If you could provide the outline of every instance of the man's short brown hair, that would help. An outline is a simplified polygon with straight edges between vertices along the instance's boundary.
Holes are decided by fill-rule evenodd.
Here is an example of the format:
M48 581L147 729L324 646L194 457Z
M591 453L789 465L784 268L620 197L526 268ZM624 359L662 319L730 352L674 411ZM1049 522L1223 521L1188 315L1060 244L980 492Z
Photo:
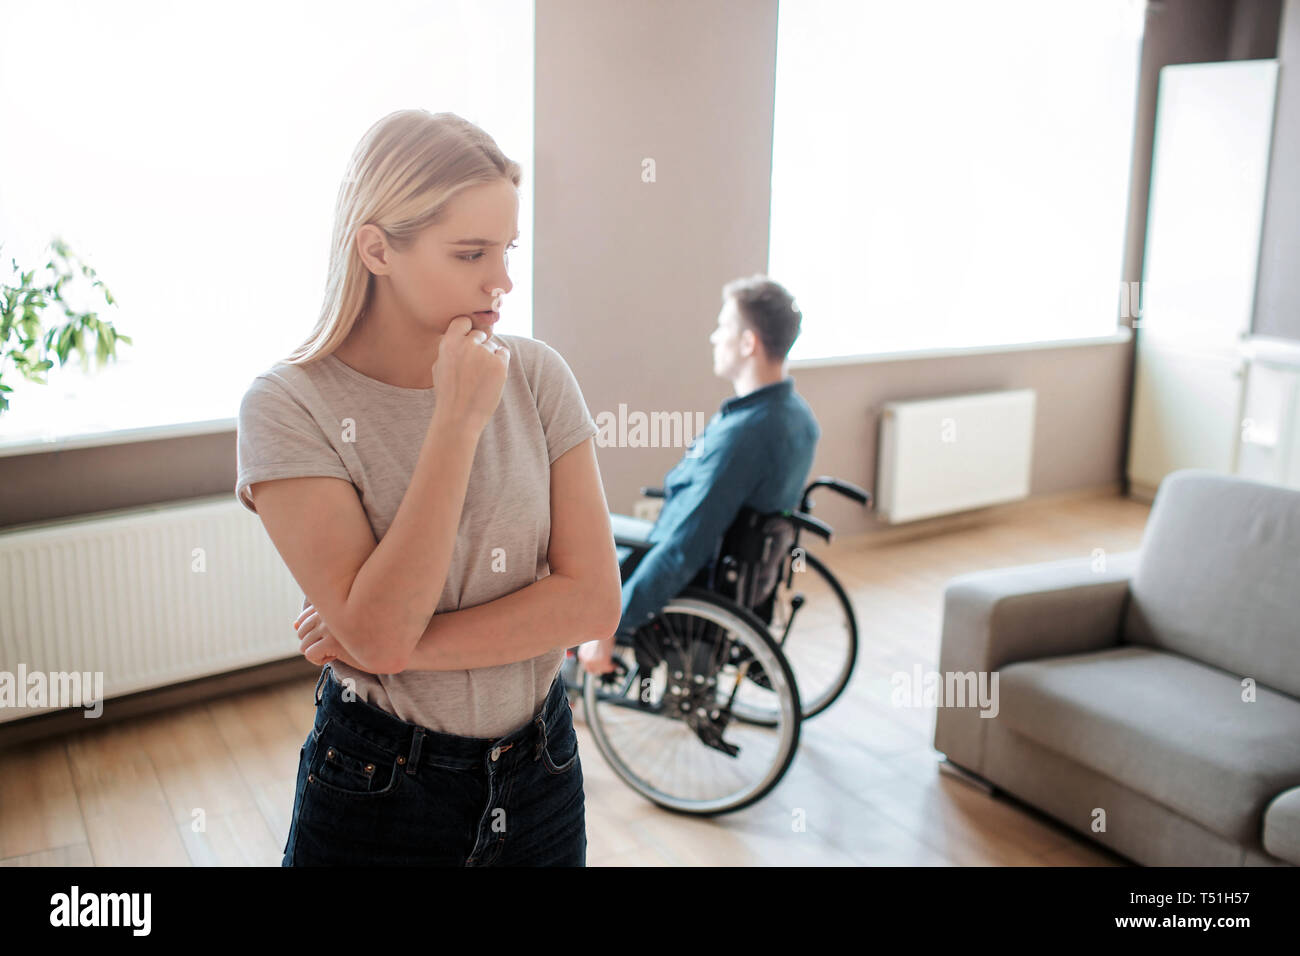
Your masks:
M741 318L757 335L769 360L783 362L801 330L801 313L795 305L793 297L778 283L759 273L750 277L733 280L723 287L723 302L729 296L734 297Z

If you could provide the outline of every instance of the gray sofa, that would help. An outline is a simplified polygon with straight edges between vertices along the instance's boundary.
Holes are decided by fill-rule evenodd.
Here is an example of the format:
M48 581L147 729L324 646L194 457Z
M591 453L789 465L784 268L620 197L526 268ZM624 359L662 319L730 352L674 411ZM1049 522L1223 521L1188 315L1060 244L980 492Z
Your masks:
M1148 865L1300 865L1300 491L1195 469L1173 472L1159 485L1139 551L964 574L946 585L939 670L943 676L982 671L997 675L996 715L946 696L937 710L935 746L949 761L1137 863Z

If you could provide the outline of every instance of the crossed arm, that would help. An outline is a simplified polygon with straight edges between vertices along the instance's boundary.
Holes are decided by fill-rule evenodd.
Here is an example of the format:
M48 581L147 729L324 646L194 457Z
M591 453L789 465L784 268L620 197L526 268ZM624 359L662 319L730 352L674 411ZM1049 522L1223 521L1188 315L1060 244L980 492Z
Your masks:
M434 615L401 670L458 670L486 667L526 660L556 648L569 647L613 635L619 621L621 588L619 571L606 502L596 460L593 439L588 439L561 455L550 467L551 531L547 557L550 575L513 593L475 607ZM335 658L363 672L369 669L359 665L331 632L314 607L308 605L295 623L301 640L300 650L315 664Z

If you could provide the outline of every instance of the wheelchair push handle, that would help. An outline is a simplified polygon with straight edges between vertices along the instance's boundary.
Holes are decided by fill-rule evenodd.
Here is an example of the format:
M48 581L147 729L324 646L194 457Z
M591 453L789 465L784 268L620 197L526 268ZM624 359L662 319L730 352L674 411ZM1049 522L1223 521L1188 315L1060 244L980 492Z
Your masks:
M640 493L643 497L652 498L657 498L661 499L665 497L665 493L662 488L654 487L640 487Z
M820 487L825 487L849 498L866 507L870 505L872 498L871 494L853 483L827 476L820 476L807 486L803 494L799 511L808 512L812 511L812 504L810 498L814 490Z

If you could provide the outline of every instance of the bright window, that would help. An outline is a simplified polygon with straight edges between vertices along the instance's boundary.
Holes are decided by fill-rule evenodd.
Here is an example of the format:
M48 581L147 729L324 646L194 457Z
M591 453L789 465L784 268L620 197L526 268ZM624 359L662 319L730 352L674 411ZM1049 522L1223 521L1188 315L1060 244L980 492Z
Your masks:
M803 330L789 357L793 360L939 348L956 348L1106 336L1116 331L1144 5L1126 0L1021 0L898 2L894 0L788 0L779 6L769 275L789 288L804 316Z
M234 418L248 383L307 337L322 306L335 197L353 147L374 121L399 108L455 112L483 127L522 168L519 247L511 259L513 290L503 299L501 332L531 335L533 8L532 0L435 0L273 3L234 0L217 5L11 0L0 6L0 226L0 258L8 275L11 257L29 269L55 234L96 270L119 304L99 313L135 342L118 346L118 362L88 376L77 361L48 371L46 386L29 383L6 362L3 381L13 387L10 410L0 415L0 446L120 430Z

